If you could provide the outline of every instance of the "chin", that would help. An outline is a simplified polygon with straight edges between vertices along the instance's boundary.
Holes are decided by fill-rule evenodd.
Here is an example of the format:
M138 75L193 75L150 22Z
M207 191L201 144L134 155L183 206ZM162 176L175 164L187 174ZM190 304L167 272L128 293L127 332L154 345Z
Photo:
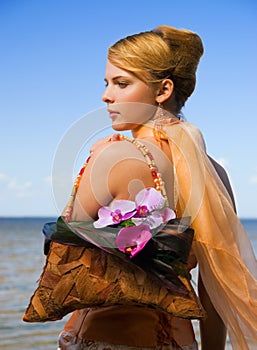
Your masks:
M115 131L121 131L132 130L134 126L133 124L125 123L114 123L113 122L112 127Z
M132 130L137 128L142 124L130 123L114 123L116 122L112 123L112 126L113 130L117 131L121 131Z

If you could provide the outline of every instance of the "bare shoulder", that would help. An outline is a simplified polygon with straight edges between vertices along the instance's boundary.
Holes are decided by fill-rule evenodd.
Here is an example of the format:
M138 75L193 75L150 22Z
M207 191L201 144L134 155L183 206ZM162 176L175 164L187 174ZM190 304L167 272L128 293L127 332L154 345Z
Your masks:
M102 183L105 182L107 187L113 198L132 198L135 194L137 192L144 187L154 186L154 184L151 173L143 155L135 146L135 145L127 141L116 141L105 143L99 146L92 156L91 171L91 176L93 179L102 178Z
M99 142L97 146L93 152L81 179L76 198L74 210L77 219L90 217L95 219L97 216L97 212L101 206L107 205L114 199L134 199L136 194L144 187L154 187L155 185L152 174L146 161L143 155L135 145L125 140L123 141ZM158 159L158 169L160 169L165 180L169 184L171 170L165 165L170 163L164 153L156 147L152 147L146 144L154 155L156 160ZM167 187L173 188L171 185Z
M133 198L137 192L145 186L152 186L150 173L145 162L142 161L140 152L132 145L127 142L118 141L112 142L99 142L97 146L93 152L81 178L74 205L74 214L73 219L86 220L90 218L96 219L98 210L102 206L108 205L114 199L124 199ZM131 152L135 154L131 158Z
M101 162L102 165L114 164L118 162L129 160L143 160L144 158L141 152L131 143L125 140L121 141L101 142L92 154L92 162Z

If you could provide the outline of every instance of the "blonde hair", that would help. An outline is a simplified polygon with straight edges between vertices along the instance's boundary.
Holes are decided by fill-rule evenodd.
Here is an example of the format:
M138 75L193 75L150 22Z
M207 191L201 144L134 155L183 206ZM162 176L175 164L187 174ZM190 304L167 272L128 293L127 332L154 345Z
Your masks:
M177 111L181 109L194 90L196 81L196 72L199 61L203 53L203 45L201 39L197 34L187 30L181 30L168 26L159 26L152 31L144 32L126 37L118 41L108 49L108 58L111 63L119 67L132 73L147 84L152 84L160 82L167 77L172 80L174 84L174 92Z

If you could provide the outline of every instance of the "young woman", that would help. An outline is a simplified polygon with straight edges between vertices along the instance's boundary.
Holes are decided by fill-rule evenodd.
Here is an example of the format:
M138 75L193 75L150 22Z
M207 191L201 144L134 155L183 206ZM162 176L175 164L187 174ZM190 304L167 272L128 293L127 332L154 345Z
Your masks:
M235 214L232 192L225 171L213 160L207 156L203 139L199 130L187 122L180 120L181 110L194 89L196 80L196 69L203 52L203 46L198 34L185 30L180 30L167 26L160 26L154 30L133 35L122 39L109 48L105 77L106 87L102 99L107 105L113 128L117 132L131 130L133 138L138 139L149 149L163 178L169 204L176 212L178 217L191 216L191 226L195 231L195 241L189 263L189 269L195 267L198 260L200 270L199 293L203 305L207 312L207 319L201 322L202 350L224 350L227 327L234 349L252 349L257 346L256 261L247 236ZM152 309L127 306L114 306L74 311L59 338L59 349L198 349L191 321L172 317ZM99 208L119 199L133 199L142 188L154 187L155 183L143 156L133 144L125 140L117 133L108 138L101 140L92 147L92 154L80 182L75 199L71 220L96 220Z

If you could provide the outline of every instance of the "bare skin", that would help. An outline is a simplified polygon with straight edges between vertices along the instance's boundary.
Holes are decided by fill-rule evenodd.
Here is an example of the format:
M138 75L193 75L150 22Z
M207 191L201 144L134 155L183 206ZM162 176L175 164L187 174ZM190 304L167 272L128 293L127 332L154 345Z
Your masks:
M208 317L204 320L200 322L201 342L201 350L210 350L225 349L226 337L226 329L223 322L218 314L214 308L208 295L202 282L201 276L200 274L198 284L199 296L202 304L207 313Z

